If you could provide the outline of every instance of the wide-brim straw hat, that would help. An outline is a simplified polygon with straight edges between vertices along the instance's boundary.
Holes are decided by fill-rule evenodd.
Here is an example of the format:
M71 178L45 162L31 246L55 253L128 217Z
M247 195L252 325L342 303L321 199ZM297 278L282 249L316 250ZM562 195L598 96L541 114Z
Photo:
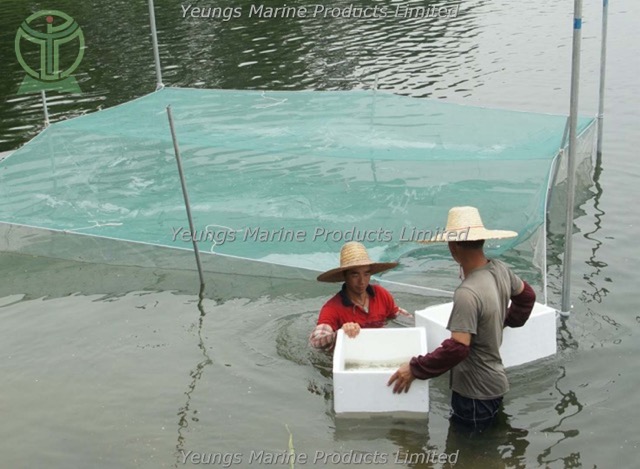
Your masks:
M344 277L343 272L357 267L370 266L372 275L378 273L397 267L398 262L388 262L382 263L372 261L369 257L365 247L360 242L348 242L342 248L340 254L340 267L329 270L319 275L316 280L323 282L339 282L344 281Z
M464 206L460 207L454 207L449 210L445 231L435 236L428 240L417 241L421 243L428 243L458 241L474 241L496 239L504 239L516 237L518 233L514 231L489 229L485 228L477 208L469 206Z

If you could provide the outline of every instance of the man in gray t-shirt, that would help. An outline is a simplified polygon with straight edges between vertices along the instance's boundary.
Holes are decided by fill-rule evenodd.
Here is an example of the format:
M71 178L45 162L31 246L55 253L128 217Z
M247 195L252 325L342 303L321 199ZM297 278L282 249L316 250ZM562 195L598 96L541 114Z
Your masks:
M467 358L451 369L451 389L464 396L475 399L496 399L508 392L509 386L499 351L502 341L504 324L507 312L507 304L510 298L521 293L523 289L523 281L514 274L505 264L498 260L487 260L485 264L472 270L465 278L454 294L454 304L447 328L452 332L467 333L471 335L471 346Z
M516 232L485 229L477 209L473 207L455 207L450 210L445 233L438 239L434 239L429 242L447 241L453 259L460 264L465 279L455 291L452 311L447 328L451 331L451 337L443 342L439 348L424 356L413 357L410 362L403 365L391 376L388 385L394 384L394 393L407 392L414 379L429 379L451 370L452 408L452 421L476 429L483 429L492 422L509 387L499 350L501 345L504 327L520 327L527 321L535 302L535 294L529 285L518 277L501 261L487 259L482 248L486 239L500 239L517 236Z

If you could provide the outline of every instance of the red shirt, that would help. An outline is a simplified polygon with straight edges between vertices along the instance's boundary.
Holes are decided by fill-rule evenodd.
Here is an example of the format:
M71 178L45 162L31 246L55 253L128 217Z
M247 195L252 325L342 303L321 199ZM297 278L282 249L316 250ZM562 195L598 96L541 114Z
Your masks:
M335 331L341 328L343 324L351 322L356 322L363 328L379 328L384 326L386 320L396 318L398 309L392 296L387 290L378 285L369 285L366 290L369 295L369 310L368 314L362 307L353 303L346 294L346 286L343 285L342 290L333 297L322 307L317 324L327 324Z

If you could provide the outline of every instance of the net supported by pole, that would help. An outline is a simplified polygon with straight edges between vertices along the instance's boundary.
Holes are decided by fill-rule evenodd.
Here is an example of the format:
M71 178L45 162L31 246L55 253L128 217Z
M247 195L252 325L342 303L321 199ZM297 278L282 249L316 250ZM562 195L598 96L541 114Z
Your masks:
M563 284L560 314L566 316L570 315L571 306L570 294L571 290L572 252L572 244L575 192L575 177L577 146L579 98L580 67L582 16L582 0L575 0L574 6L573 37L571 80L570 114L569 119L569 146L567 170L567 196L565 242L565 249L563 263Z
M41 98L43 107L44 119L44 126L47 127L50 125L49 115L48 110L48 105L46 97L46 93L45 90L41 90Z
M157 36L157 32L155 16L154 0L148 0L149 13L150 19L150 24L155 67L157 83L156 84L156 89L160 89L164 87L162 79L161 65L159 52L159 48Z
M61 233L68 244L47 242L39 236L2 237L14 250L100 262L121 262L151 266L168 265L173 255L154 256L153 247L191 252L186 268L193 268L192 239L195 235L203 252L203 269L247 274L280 275L285 271L317 271L335 267L341 244L351 239L362 240L378 260L401 260L401 267L382 276L399 284L451 291L456 279L451 279L449 254L444 246L423 246L413 241L443 228L450 206L475 204L489 227L512 229L522 234L516 239L489 245L491 255L504 254L530 281L540 284L543 280L532 261L543 225L552 164L561 144L566 117L471 107L376 92L270 92L166 88L120 106L54 124L4 162L0 174L0 220L12 226L27 226ZM186 226L165 108L171 103L192 202L194 227ZM118 240L136 252L125 254L125 250L110 247ZM86 250L74 244L80 237L92 247ZM579 129L584 130L593 119L579 119Z
M183 169L179 145L176 134L170 105L166 108L174 150L184 201L189 227L191 232L195 232L188 191ZM200 280L200 294L202 295L205 285L203 270L201 262L200 253L197 241L194 236L192 238L192 243L198 272Z
M607 48L608 14L609 0L603 0L602 21L601 44L600 76L599 85L599 97L598 120L597 151L598 156L602 155L603 135L604 103L605 97L605 88L606 66Z

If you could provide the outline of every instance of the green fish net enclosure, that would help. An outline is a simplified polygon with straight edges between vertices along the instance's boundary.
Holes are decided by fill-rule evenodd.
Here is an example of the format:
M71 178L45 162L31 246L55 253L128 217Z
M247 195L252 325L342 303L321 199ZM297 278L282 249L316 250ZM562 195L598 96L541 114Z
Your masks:
M53 124L28 143L0 162L0 250L89 262L195 270L192 239L197 239L205 271L290 278L315 278L318 272L337 266L340 246L350 239L363 242L375 260L400 260L401 266L380 276L380 280L425 288L438 287L438 271L452 277L446 246L426 246L414 242L442 232L450 207L469 204L478 207L487 227L518 231L519 237L488 245L490 254L515 254L539 271L538 280L544 282L550 194L562 187L567 170L562 168L567 117L481 108L373 91L316 92L312 91L244 91L165 88L116 107ZM195 227L194 233L189 230L166 109L171 105ZM578 159L590 163L593 147L594 119L580 118Z

